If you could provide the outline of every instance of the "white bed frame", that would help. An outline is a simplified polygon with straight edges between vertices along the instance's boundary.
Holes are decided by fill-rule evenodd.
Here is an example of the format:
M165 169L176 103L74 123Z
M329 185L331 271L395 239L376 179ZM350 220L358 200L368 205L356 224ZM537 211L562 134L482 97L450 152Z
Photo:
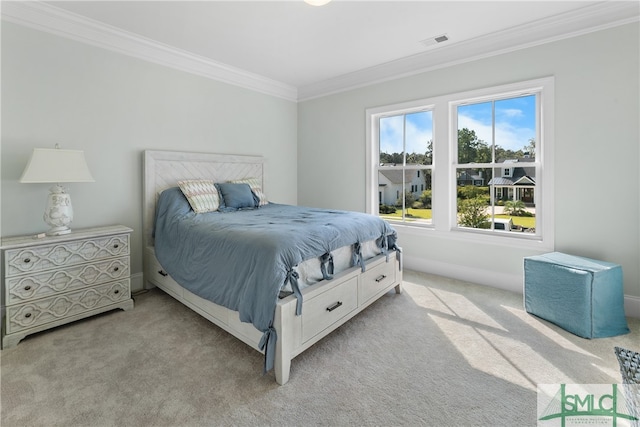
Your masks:
M264 158L259 156L230 155L169 151L146 151L144 153L144 203L143 208L144 268L146 282L151 286L157 286L190 308L220 327L259 351L259 342L262 335L252 324L240 322L238 313L203 299L184 289L165 272L155 256L152 233L157 195L166 188L177 186L177 181L184 179L212 179L215 183L251 177L262 180L264 193L269 194L264 184ZM295 315L296 298L292 295L278 301L274 321L277 337L274 369L277 382L282 385L289 380L291 360L354 316L394 287L397 294L401 292L402 269L396 253L392 251L388 262L383 254L366 261L366 272L361 272L361 267L354 267L335 275L332 280L320 282L301 291L304 299L301 317Z

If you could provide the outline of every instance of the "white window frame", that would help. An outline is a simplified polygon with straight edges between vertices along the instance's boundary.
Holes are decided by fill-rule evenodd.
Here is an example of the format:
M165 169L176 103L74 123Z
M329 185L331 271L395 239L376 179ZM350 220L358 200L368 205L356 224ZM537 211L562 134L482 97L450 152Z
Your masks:
M435 236L453 239L540 250L554 250L554 171L553 157L554 137L554 77L546 77L538 79L492 87L367 109L366 114L366 198L366 212L378 215L377 165L379 161L379 117L428 110L432 110L433 134L432 195L433 199L432 224L412 223L389 220L400 232L409 231L414 235ZM536 135L536 188L536 234L487 231L457 227L456 213L457 105L504 97L515 97L538 92L536 109L539 115L538 135Z

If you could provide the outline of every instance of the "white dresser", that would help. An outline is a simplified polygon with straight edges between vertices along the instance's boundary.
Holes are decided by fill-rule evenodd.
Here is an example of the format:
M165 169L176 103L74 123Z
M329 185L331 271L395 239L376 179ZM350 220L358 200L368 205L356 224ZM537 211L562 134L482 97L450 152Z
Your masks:
M130 235L133 230L122 225L74 230L68 235L37 238L33 236L23 236L2 238L1 243L3 273L1 290L2 322L2 348L9 348L14 346L27 335L114 309L132 310L134 304L130 289Z

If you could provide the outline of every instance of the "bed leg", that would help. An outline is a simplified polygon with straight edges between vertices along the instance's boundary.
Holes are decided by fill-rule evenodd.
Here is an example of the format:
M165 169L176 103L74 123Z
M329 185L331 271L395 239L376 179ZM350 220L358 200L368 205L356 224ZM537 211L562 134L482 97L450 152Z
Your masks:
M395 293L397 294L401 294L402 292L403 272L403 268L401 256L399 252L397 252L394 254L398 263L399 270L397 273L396 279L398 283L395 287Z
M293 331L293 324L295 316L295 300L290 303L277 305L274 320L274 325L277 334L277 338L274 367L276 380L278 384L283 385L288 382L290 373L291 361L291 349L293 345L294 336Z
M287 383L289 379L291 360L284 359L280 359L276 357L275 368L275 372L276 382L281 385L283 385Z

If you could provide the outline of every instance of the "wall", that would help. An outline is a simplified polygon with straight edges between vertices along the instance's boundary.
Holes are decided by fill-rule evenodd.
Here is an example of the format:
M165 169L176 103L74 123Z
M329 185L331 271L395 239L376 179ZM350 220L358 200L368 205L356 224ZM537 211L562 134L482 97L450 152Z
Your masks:
M300 103L298 114L298 203L304 205L365 211L365 112L368 108L555 75L555 250L617 263L623 267L627 312L640 316L639 152L639 25L635 23L602 31L373 85ZM426 238L398 226L399 239L408 268L445 275L522 292L522 257L540 252L480 244L440 237Z
M266 157L266 192L273 201L295 204L297 195L296 135L297 107L295 103L182 72L10 23L2 22L2 69L1 224L1 236L41 233L48 228L42 219L49 184L22 184L18 182L33 147L52 148L58 142L62 148L83 149L96 183L67 184L72 197L75 217L72 227L79 228L112 224L123 224L134 229L132 240L133 290L142 288L142 152L147 149L261 155Z
M18 180L33 147L54 147L84 149L96 183L69 184L74 204L76 228L119 223L132 227L132 270L140 288L142 267L141 217L142 153L146 148L263 155L267 158L267 193L277 202L363 211L365 204L365 108L554 75L556 91L555 199L556 249L622 264L628 303L640 314L639 139L639 32L637 23L386 82L298 104L185 73L9 23L2 22L2 94L0 235L34 234L47 229L42 219L48 184L20 184ZM407 267L521 291L523 256L530 255L530 251L475 244L439 237L426 239L399 228Z

